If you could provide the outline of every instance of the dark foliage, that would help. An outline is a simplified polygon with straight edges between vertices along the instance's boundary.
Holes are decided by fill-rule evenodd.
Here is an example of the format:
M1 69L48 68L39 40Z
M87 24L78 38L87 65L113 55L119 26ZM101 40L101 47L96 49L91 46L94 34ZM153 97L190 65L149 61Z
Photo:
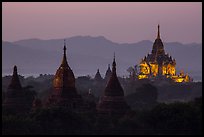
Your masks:
M157 98L158 94L157 92L157 88L151 84L143 84L142 86L135 89L135 92L130 94L126 96L127 103L131 106L132 109L136 110L141 109L139 110L146 109L150 109L154 107L157 103Z
M101 119L100 120L95 110L96 109L89 109L88 111L74 112L68 109L59 107L45 108L40 108L33 110L28 114L22 115L2 113L2 133L7 135L9 134L20 135L39 134L43 135L70 134L119 134L129 135L133 134L140 135L147 135L152 134L156 135L165 134L178 134L193 135L202 134L202 97L196 99L188 102L177 102L168 104L162 103L158 103L158 98L161 93L167 95L167 91L159 91L160 87L150 84L144 84L149 82L143 81L139 83L137 82L124 81L123 79L119 79L126 93L126 100L132 109L132 110L122 117L120 118L112 117ZM87 76L76 78L76 86L84 101L89 104L93 108L95 108L98 101L98 97L102 94L106 84L105 82L98 83ZM52 85L52 76L41 75L37 78L23 79L22 83L28 100L33 100L34 96L38 96L42 100L50 95L50 89ZM2 99L3 101L7 86L10 81L6 76L2 83L4 85L2 95ZM200 91L201 83L192 85L192 94L196 94ZM173 89L174 85L169 86L165 88ZM185 94L184 92L175 95L179 94L179 98ZM178 93L183 86L180 85ZM168 92L175 92L172 90ZM167 99L164 96L163 99Z
M165 134L169 135L172 134L195 135L202 134L202 97L187 103L181 103L179 102L168 104L161 103L159 104L151 110L138 110L129 112L121 118L111 117L102 119L98 119L96 112L92 111L87 112L74 112L68 109L60 107L55 107L43 109L37 109L33 111L28 115L3 115L2 118L2 130L3 134L46 134L50 135L59 134L63 135L66 134L128 134L145 135L152 134L156 135Z

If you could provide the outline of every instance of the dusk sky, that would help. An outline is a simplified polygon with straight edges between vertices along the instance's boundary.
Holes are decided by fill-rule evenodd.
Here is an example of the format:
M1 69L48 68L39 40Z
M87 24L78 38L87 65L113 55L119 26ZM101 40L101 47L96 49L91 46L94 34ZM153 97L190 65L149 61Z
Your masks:
M202 43L202 2L165 2L161 3L155 2L58 2L4 2L3 5L2 25L3 31L2 30L3 40L12 42L18 40L26 39L30 38L53 39L69 37L80 35L85 36L85 35L96 36L103 36L114 42L123 43L134 43L143 40L148 40L155 41L157 30L157 24L160 24L161 39L165 42L175 42L190 43L194 42L198 43Z

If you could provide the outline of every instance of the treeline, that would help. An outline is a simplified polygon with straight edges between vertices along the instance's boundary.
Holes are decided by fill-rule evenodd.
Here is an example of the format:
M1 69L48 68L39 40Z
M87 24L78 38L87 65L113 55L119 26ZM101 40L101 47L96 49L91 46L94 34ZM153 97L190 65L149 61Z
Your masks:
M19 134L23 135L36 134L47 135L62 134L60 135L69 134L92 134L90 135L99 134L127 134L146 135L150 134L157 135L165 134L170 135L174 134L185 135L197 135L202 134L202 97L201 97L186 103L177 102L169 104L159 103L151 109L147 110L134 110L130 111L125 115L119 118L113 117L109 117L104 120L98 117L96 111L75 112L68 109L63 108L59 107L45 108L40 108L32 111L28 114L22 115L10 115L3 113L2 118L2 134Z
M157 92L153 96L157 95L157 101L162 102L169 102L180 101L187 102L194 99L194 98L202 96L202 82L184 83L171 83L162 85L159 83L154 83L150 81L146 80L138 80L132 81L131 79L118 77L119 80L124 90L125 96L128 98L132 96L137 96L133 94L135 94L139 91L145 90L143 88L142 90L144 84L150 84L157 88ZM21 83L23 87L28 87L36 92L37 97L43 100L49 96L50 94L53 82L54 75L40 74L39 76L35 78L32 76L26 78L22 76L18 75ZM102 95L104 90L107 83L108 82L104 80L100 81L96 81L92 78L89 76L81 76L77 78L76 79L76 86L78 93L82 95L88 93L86 92L91 92L96 98L97 99ZM11 76L6 76L2 77L2 100L4 99L5 95L5 93L11 80ZM147 89L148 91L148 86Z
M24 115L9 114L3 111L2 116L2 130L3 134L140 134L144 135L149 134L202 134L202 95L198 98L192 98L191 101L159 103L158 98L163 90L162 96L174 94L175 97L192 96L193 92L198 93L202 92L202 83L192 83L188 85L180 84L169 85L165 88L159 87L148 81L132 81L129 79L118 78L125 92L125 99L132 110L122 117L121 118L111 117L104 119L98 117L96 110L77 112L77 113L67 109L58 107L48 108L41 108L33 110L28 114ZM101 81L96 81L88 76L84 76L76 78L76 86L79 93L85 101L91 103L94 109L100 97L104 90L107 82L105 80ZM41 75L37 78L31 77L25 78L21 76L19 77L23 88L42 100L46 99L50 94L53 80L53 75ZM2 102L4 99L6 90L12 77L8 76L2 78ZM186 90L179 92L181 88ZM193 87L196 91L192 91ZM167 91L164 90L170 87Z

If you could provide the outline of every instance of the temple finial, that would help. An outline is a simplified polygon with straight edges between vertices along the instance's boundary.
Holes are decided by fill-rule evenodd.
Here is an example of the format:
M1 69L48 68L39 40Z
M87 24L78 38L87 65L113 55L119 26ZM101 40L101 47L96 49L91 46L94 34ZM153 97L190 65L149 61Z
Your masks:
M9 88L12 88L17 89L21 88L21 85L18 77L17 66L15 65L13 69L13 74L11 82L9 86Z
M12 72L17 73L17 66L15 64L14 69L14 71Z
M63 49L64 51L62 63L61 65L63 66L67 66L68 65L66 57L66 42L64 38L64 48Z
M160 39L160 27L158 23L158 28L157 39Z
M113 73L116 73L116 68L115 55L115 51L114 53L114 57L112 65L112 69Z
M66 54L66 40L64 38L64 46L63 51L64 49L64 54Z
M66 46L66 39L64 39L64 46Z
M18 76L17 70L17 66L15 64L13 71L13 75Z
M115 61L115 51L114 53L114 63Z

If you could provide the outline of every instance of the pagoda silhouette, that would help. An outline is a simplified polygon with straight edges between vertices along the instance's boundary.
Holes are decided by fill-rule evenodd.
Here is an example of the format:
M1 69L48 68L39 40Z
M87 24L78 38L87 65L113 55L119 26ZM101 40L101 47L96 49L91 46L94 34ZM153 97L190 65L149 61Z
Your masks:
M106 86L102 96L100 99L96 109L99 115L116 116L121 116L125 114L130 108L127 104L124 97L124 93L123 88L122 88L120 83L117 77L116 70L115 54L114 53L114 57L112 65L112 70L110 78Z
M54 77L53 84L53 89L52 93L47 102L47 105L50 106L61 106L69 108L74 109L82 103L82 99L80 95L77 92L75 85L75 78L74 74L72 70L68 64L66 56L66 43L64 39L64 49L63 47L64 52L62 62L59 68L58 68Z

